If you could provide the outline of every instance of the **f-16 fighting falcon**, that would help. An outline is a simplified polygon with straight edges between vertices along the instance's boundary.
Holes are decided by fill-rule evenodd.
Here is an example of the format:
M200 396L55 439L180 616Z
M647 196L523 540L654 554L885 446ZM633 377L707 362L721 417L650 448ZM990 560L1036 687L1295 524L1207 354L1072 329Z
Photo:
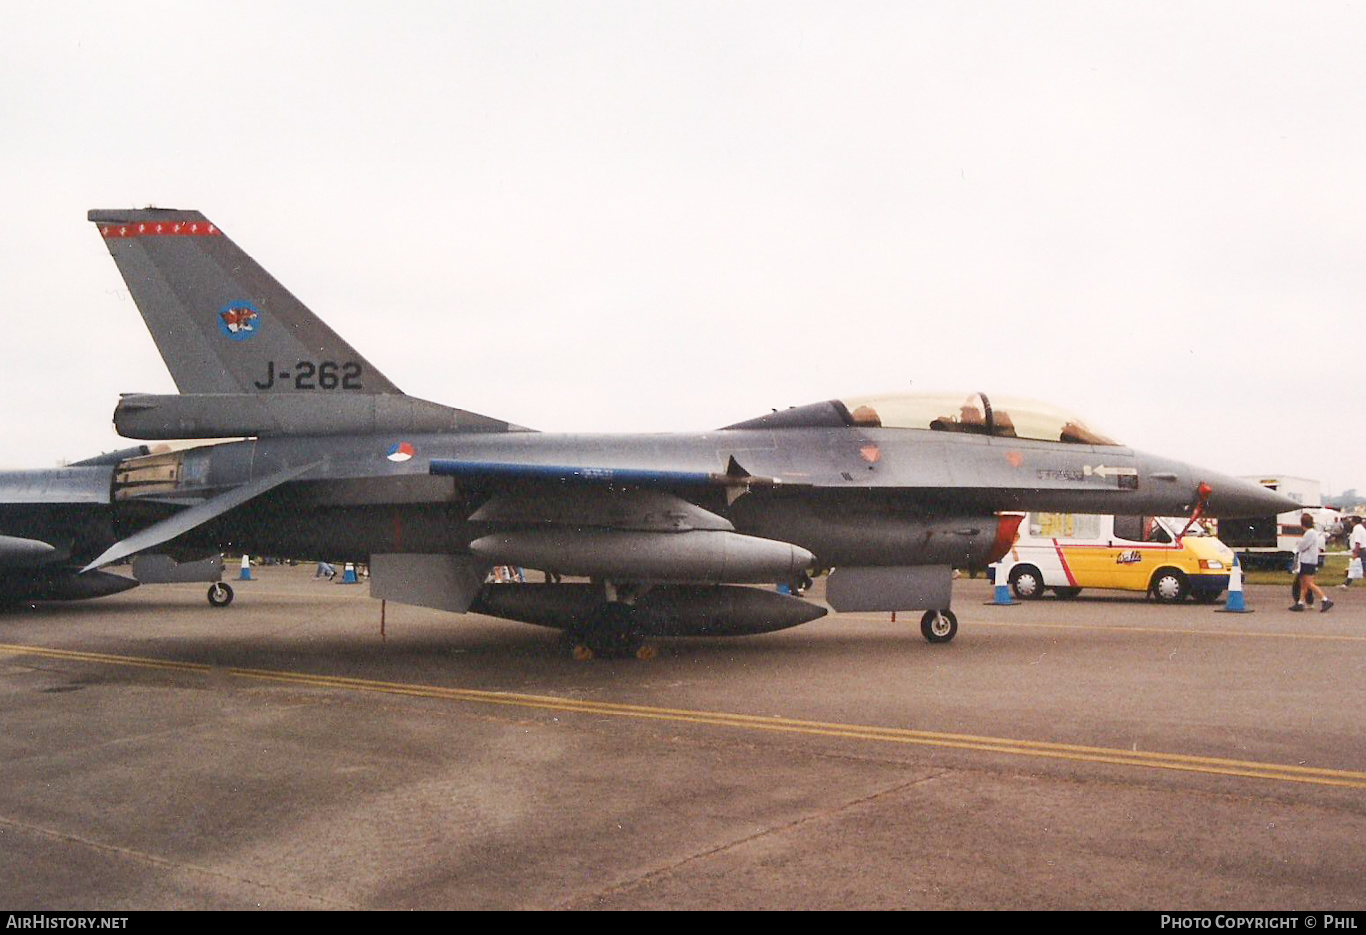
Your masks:
M826 600L838 611L923 611L922 632L931 643L952 640L958 627L950 607L952 568L985 566L1008 551L1020 519L1002 511L1038 510L1135 514L1262 515L1292 508L1288 500L1249 483L1123 446L1070 415L1042 406L978 393L938 397L887 395L824 401L777 411L706 433L638 436L553 434L407 396L197 211L149 209L90 211L180 391L178 395L124 394L113 416L119 433L131 439L244 439L120 460L106 495L112 518L110 538L86 550L85 574L149 548L212 554L224 549L370 563L372 596L461 613L474 612L563 629L576 655L638 651L654 636L755 634L790 627L823 616L825 608L770 586L805 583L812 571L830 569ZM485 585L486 572L496 564L544 570L547 583Z

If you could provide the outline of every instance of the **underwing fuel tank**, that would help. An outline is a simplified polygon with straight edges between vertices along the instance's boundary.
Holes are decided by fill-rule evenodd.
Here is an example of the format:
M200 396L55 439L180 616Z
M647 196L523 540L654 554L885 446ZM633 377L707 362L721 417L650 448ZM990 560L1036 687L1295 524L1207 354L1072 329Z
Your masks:
M841 504L813 504L795 500L763 507L740 500L734 511L736 525L748 533L801 544L816 554L822 566L898 566L922 564L952 564L959 567L981 567L1000 559L1012 544L1022 516L1012 514L947 517L900 515L894 510L879 512L851 509Z
M487 563L523 566L567 575L625 580L757 583L785 582L800 576L815 563L811 552L790 543L716 530L661 532L550 529L498 532L471 542L469 551Z
M729 636L757 634L794 627L826 615L825 607L771 591L735 586L661 585L651 588L635 602L632 623L645 636ZM569 629L590 624L602 606L603 588L590 584L505 584L487 586L469 611L559 629Z

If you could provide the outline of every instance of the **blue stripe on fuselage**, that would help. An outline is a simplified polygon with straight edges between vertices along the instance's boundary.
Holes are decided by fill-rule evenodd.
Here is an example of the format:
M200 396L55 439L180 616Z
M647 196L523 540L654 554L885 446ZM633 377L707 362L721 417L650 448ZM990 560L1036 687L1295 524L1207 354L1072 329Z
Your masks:
M493 462L473 462L442 459L431 459L430 474L471 478L479 477L512 480L537 480L567 483L608 484L648 486L703 485L714 483L713 476L708 473L598 467L585 467Z

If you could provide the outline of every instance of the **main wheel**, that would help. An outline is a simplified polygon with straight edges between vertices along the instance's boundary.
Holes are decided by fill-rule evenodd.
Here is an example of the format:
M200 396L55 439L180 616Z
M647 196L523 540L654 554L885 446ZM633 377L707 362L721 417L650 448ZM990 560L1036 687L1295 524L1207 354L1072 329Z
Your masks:
M207 595L207 599L210 605L214 607L226 607L232 602L234 595L232 588L224 582L217 582L208 589Z
M1184 574L1174 569L1160 569L1154 576L1150 585L1150 590L1154 598L1161 603L1177 603L1185 599L1189 592L1189 584Z
M636 621L635 608L619 603L608 603L601 606L590 622L567 633L565 642L571 657L578 661L586 661L596 658L635 658L645 661L655 658L658 652L656 647L645 642Z
M922 634L926 640L932 643L945 643L950 641L956 636L957 628L957 622L956 617L950 609L928 611L922 616L921 625Z
M1008 581L1015 596L1023 600L1030 600L1039 598L1042 594L1045 586L1041 572L1033 565L1015 565L1009 573Z

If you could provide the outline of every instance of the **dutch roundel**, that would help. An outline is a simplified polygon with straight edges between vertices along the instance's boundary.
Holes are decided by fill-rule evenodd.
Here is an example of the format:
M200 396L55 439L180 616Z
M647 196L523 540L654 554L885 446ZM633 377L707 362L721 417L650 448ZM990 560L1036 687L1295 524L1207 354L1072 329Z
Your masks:
M404 462L412 458L416 452L410 443L405 442L401 442L394 445L389 448L386 455L387 459L393 462Z

